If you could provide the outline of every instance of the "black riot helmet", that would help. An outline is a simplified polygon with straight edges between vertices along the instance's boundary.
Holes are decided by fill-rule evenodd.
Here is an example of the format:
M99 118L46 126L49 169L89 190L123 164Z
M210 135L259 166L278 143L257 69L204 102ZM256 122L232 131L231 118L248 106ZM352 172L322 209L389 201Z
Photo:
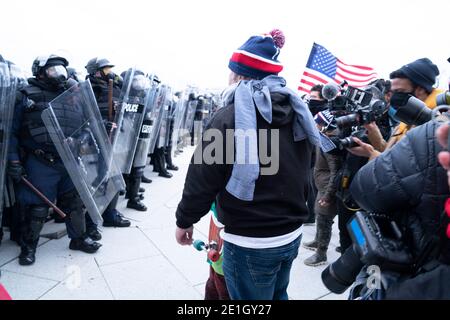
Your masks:
M51 54L50 55L37 57L33 62L32 69L32 73L35 77L42 73L43 70L49 67L54 66L62 66L66 69L69 64L69 62L63 57L57 55Z
M95 57L95 58L90 59L85 67L89 75L95 75L96 71L100 71L104 68L109 67L111 68L115 66L108 60L109 59Z
M142 91L150 88L151 84L151 82L144 72L138 69L135 69L133 75L133 79L128 78L131 74L132 69L131 68L121 73L121 77L125 82L131 81L131 88L134 90L138 91Z
M67 67L69 64L66 58L56 55L52 54L50 55L37 57L34 61L32 67L32 72L33 76L39 78L43 81L55 87L62 87L67 83L68 77Z

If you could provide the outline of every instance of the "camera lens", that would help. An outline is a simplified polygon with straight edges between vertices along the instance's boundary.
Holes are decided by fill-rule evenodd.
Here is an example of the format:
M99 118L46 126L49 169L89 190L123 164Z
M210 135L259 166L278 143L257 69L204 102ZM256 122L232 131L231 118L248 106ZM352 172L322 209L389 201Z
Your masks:
M346 116L340 117L336 119L336 123L339 128L342 128L351 127L359 124L358 114L351 114Z
M349 149L358 146L358 144L354 141L353 137L346 137L348 138L340 139L339 142L339 149L342 150L349 148Z
M348 248L340 258L330 265L323 271L321 276L323 284L332 292L338 294L342 294L353 284L364 265L360 260L360 259L353 246Z

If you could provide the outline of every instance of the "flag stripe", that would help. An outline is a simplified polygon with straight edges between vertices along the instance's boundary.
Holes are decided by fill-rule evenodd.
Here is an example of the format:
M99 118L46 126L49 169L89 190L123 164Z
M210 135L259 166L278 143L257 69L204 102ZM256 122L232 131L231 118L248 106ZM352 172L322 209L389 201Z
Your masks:
M315 84L315 83L308 81L304 79L303 78L300 82L309 86L313 87Z
M356 65L351 65L347 64L342 61L338 59L337 61L341 63L346 66L350 67L354 67L355 68L369 71L373 71L375 69L368 67Z
M328 83L327 81L322 78L318 77L319 76L314 75L311 73L305 71L304 74L304 75L308 77L316 80L324 84Z
M299 91L310 92L311 87L318 84L326 84L332 82L339 84L345 81L351 86L357 87L359 88L367 86L369 83L378 78L378 75L373 68L364 66L347 64L343 62L322 46L314 43L305 70L302 75L298 89Z
M302 87L303 86L299 86L298 89L300 91L301 91L305 92L309 94L310 92L310 90Z
M360 73L352 71L348 68L346 68L342 66L338 63L337 65L339 69L340 69L345 72L354 76L367 77L367 76L378 75L374 72L370 73Z
M364 80L362 80L351 78L340 73L341 72L336 72L336 76L340 76L341 77L349 82L362 83L367 83L377 78L378 77L373 76Z

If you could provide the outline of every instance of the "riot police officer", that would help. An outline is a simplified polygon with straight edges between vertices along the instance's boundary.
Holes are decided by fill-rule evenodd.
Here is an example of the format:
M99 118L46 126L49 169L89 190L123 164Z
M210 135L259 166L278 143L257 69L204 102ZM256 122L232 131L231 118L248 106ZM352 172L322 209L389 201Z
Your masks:
M140 70L135 70L131 84L128 100L129 103L136 104L142 106L144 115L142 125L140 129L132 166L130 174L126 175L126 199L128 199L127 208L133 209L139 211L146 212L147 208L141 200L143 200L143 195L139 193L145 191L140 185L143 177L147 158L149 138L150 138L149 129L151 122L149 118L151 106L146 101L152 84L150 78L146 76L144 72ZM126 78L127 70L121 74L122 78ZM155 82L155 76L152 80ZM131 68L127 71L130 72Z
M113 64L107 59L97 57L90 59L85 67L88 73L86 78L90 80L96 100L109 135L115 127L114 121L115 113L115 106L120 97L122 82L122 78L112 72ZM103 214L103 227L129 227L131 224L129 220L124 219L121 213L116 208L118 202L119 194L117 194ZM96 229L92 224L88 225L89 233L98 238L100 235ZM109 102L110 87L109 86L110 80L112 80L112 93L113 105L111 106Z
M25 185L20 183L23 176L27 176L28 180L51 201L58 199L58 206L67 214L66 223L70 244L70 249L91 253L97 252L101 245L88 237L85 233L85 212L80 198L42 120L41 115L51 101L64 92L73 82L68 81L67 67L69 62L64 58L56 55L35 58L32 67L33 77L28 80L29 84L18 92L17 96L11 133L7 173L17 183L19 200L26 209L28 219L22 241L19 263L23 265L32 265L35 261L35 255L40 233L49 213L49 206ZM63 125L70 127L74 119L68 119Z

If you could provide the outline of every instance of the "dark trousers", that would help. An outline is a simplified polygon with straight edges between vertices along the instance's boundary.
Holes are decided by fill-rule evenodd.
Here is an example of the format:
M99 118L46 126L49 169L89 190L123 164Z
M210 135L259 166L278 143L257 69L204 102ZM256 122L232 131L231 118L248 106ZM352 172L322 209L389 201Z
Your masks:
M153 167L153 171L160 173L162 173L166 171L165 151L165 148L163 147L161 148L155 148L155 150L153 154L152 153Z
M310 223L315 221L315 211L314 209L315 203L317 196L318 191L315 185L313 175L313 170L312 168L311 173L309 187L308 193L307 204L309 215L308 220L305 222Z
M349 221L350 221L354 214L354 212L346 208L343 203L340 199L337 199L337 203L338 221L339 233L341 252L343 252L352 245L352 241L351 238L347 229L347 225Z

